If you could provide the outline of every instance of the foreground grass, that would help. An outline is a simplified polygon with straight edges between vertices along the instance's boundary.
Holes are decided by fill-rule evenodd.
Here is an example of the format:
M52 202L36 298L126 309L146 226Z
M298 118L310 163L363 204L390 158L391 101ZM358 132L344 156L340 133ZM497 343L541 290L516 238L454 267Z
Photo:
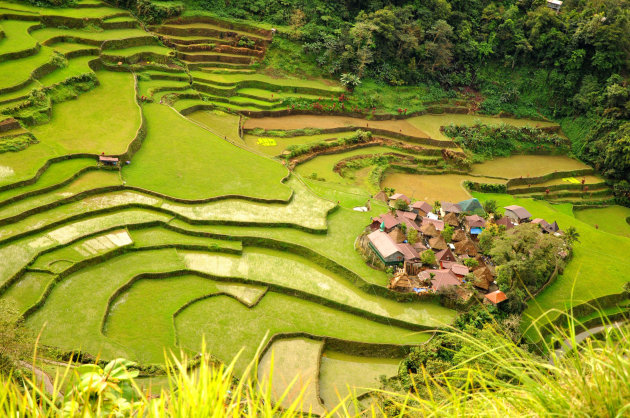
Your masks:
M418 385L426 388L421 396L414 391L407 393L379 390L371 397L360 401L348 394L339 406L329 407L324 416L489 416L578 416L617 417L626 416L630 408L630 332L627 327L610 327L599 340L588 339L575 349L570 349L562 355L552 354L549 359L531 354L496 333L491 333L488 339L476 339L457 332L452 335L471 348L468 356L444 373L434 376L420 370ZM208 356L203 354L197 367L189 368L190 362L167 359L168 383L156 394L139 388L122 362L108 372L99 368L66 369L56 376L52 395L46 392L40 384L26 377L23 387L6 377L0 377L0 413L4 416L145 416L150 417L303 416L302 410L308 410L307 385L300 385L296 379L283 386L284 392L273 393L269 381L257 382L254 362L236 380L233 367L209 361ZM92 384L64 383L77 381L76 373L86 376L89 369ZM566 339L573 348L578 342L575 335L557 334L556 339ZM125 386L133 388L121 394L118 390ZM63 389L65 397L58 395Z

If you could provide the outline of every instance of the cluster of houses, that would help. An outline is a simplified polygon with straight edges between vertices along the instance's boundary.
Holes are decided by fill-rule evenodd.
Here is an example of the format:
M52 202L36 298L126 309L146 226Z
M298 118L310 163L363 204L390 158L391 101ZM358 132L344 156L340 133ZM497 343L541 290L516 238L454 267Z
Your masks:
M504 227L508 230L521 223L528 222L538 223L545 233L561 233L556 222L551 224L541 219L531 220L532 215L524 208L517 206L505 206L505 216L498 219L486 220L483 208L479 201L474 198L457 203L443 202L437 207L423 201L411 202L409 198L402 194L392 194L388 199L391 212L372 218L367 237L369 247L385 266L395 266L396 272L388 286L392 290L403 292L430 293L437 292L452 286L465 300L473 294L460 285L470 282L476 290L484 294L487 302L496 305L506 300L506 295L497 288L495 280L495 269L491 260L480 253L477 239L490 222ZM435 262L432 266L422 262L424 252L430 250L435 254ZM448 225L454 229L449 243L442 233ZM406 206L406 210L394 209ZM406 204L398 204L401 200Z

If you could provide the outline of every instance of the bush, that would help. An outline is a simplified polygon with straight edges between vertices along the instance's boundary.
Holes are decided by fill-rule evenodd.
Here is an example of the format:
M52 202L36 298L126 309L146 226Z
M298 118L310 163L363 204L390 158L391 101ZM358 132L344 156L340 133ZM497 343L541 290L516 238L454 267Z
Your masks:
M477 154L481 154L487 157L502 156L508 156L513 153L520 152L550 152L557 149L570 150L570 141L555 134L550 134L538 128L526 127L517 127L504 124L496 126L484 125L478 123L472 126L463 126L449 125L444 127L444 133L461 146Z

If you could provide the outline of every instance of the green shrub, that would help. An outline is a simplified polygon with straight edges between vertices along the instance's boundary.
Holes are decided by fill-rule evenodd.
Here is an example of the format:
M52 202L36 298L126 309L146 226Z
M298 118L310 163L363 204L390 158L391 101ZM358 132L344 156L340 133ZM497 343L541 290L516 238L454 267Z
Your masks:
M22 135L6 138L0 138L0 154L7 152L15 152L20 151L26 149L29 145L35 144L39 142L32 134L28 133Z
M487 157L506 156L519 152L550 152L556 150L570 150L570 141L556 134L550 134L540 129L531 127L519 127L503 124L497 126L485 125L478 123L472 126L463 126L449 125L444 127L444 133L461 146L477 154L481 154Z

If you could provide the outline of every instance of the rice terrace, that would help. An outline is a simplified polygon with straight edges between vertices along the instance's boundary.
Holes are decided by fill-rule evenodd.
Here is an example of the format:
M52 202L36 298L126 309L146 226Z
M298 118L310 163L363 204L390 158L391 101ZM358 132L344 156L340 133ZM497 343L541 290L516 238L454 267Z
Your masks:
M479 75L477 90L418 80L416 87L384 84L321 70L300 45L298 17L285 25L179 6L180 2L142 2L160 18L147 19L124 1L78 0L55 8L29 2L0 0L0 304L15 310L30 334L37 335L41 359L27 356L21 362L52 378L67 364L125 358L139 364L143 389L156 392L165 387L164 355L196 357L202 350L218 362L235 362L235 374L253 373L262 386L271 381L271 399L285 409L301 397L300 411L324 416L342 404L349 415L378 401L377 389L411 390L408 379L426 367L441 330L459 328L474 315L507 321L518 318L512 331L521 345L544 352L552 327L566 328L565 311L575 315L577 331L601 324L603 311L611 321L625 318L630 308L630 191L628 170L618 165L617 172L588 156L600 148L585 145L584 117L555 116L530 104L526 113L490 105L497 91ZM542 13L557 14L541 2Z

